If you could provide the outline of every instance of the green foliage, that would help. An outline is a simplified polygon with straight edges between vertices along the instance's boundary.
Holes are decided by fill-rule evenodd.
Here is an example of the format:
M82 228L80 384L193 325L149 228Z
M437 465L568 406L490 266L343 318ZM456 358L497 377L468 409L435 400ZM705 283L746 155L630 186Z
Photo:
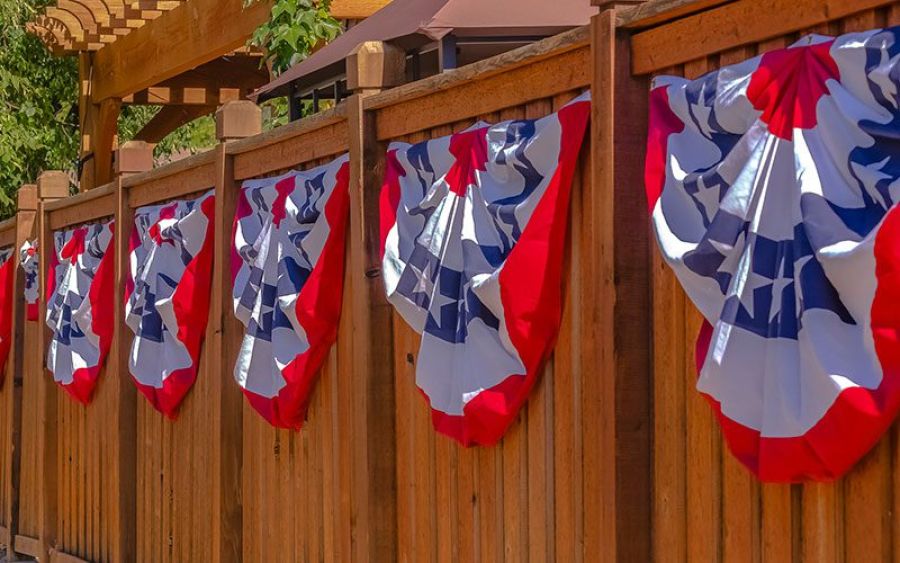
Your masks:
M0 0L0 217L9 217L14 211L15 193L22 184L34 181L41 171L47 169L74 170L78 148L77 67L75 59L54 57L44 47L38 39L25 32L24 25L47 0Z
M330 41L342 31L339 22L330 16L329 10L330 0L275 0L269 21L258 28L250 40L251 44L262 48L267 52L266 61L275 74L279 74L297 62L307 57L318 43ZM245 0L246 5L258 0Z

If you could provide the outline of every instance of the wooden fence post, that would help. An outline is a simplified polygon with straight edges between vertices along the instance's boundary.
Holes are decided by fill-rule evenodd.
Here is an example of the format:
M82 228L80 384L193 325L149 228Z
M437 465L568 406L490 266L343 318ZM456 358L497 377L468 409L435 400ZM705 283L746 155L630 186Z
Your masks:
M116 289L114 299L114 335L108 362L116 362L117 390L118 471L114 473L118 482L115 488L117 496L115 505L119 514L115 521L118 529L113 538L113 558L118 561L135 561L137 546L137 403L137 392L130 379L129 361L130 347L133 335L125 323L125 311L124 292L130 269L129 244L133 222L133 210L130 204L127 190L123 185L123 178L153 169L153 147L141 141L126 142L117 149L114 156L115 164L115 193L116 200L114 240Z
M120 146L116 151L115 160L115 173L118 178L152 170L154 165L153 156L153 145L142 141L129 141Z
M8 500L6 520L8 526L6 536L7 560L15 561L14 539L18 532L19 508L19 488L21 464L21 427L23 371L23 345L25 321L24 282L24 274L18 263L19 259L19 250L26 240L31 240L34 236L38 197L36 185L24 185L18 191L17 198L16 237L11 260L15 260L13 319L13 343L7 363L13 368L7 371L8 376L6 384L12 389L8 401L3 407L10 422L10 451L5 454L9 456L7 465L10 475L7 484L6 496Z
M214 260L210 323L213 337L206 342L204 357L209 366L208 373L215 378L213 396L218 397L218 402L214 405L211 426L218 433L212 462L215 497L213 501L213 513L217 520L213 528L213 563L237 563L243 560L241 492L242 488L243 402L239 388L233 380L233 363L236 357L235 336L242 333L242 328L232 312L230 255L232 224L235 215L239 185L234 178L234 157L227 152L227 142L261 133L261 109L250 101L235 101L223 105L216 113L217 138L221 142L216 146L215 183L215 203Z
M41 460L41 481L40 534L37 558L41 561L48 561L50 551L56 540L57 472L57 422L56 389L46 367L46 352L50 336L48 328L42 324L39 351L42 369L39 374L38 391L41 427L39 435L40 441L37 450ZM40 310L39 319L45 319L47 309L46 296L48 259L54 248L54 242L44 206L50 202L69 196L69 177L62 171L48 171L41 174L38 179L38 206L40 282Z
M382 280L379 250L378 199L384 171L386 146L376 139L374 114L366 112L363 104L365 97L387 86L401 83L405 75L403 64L405 57L397 48L379 42L367 42L360 45L347 59L348 84L356 91L347 101L350 160L350 268L346 275L352 277L352 328L353 358L351 376L353 414L352 495L354 506L354 560L378 562L397 560L396 472L394 419L395 415L392 310L386 299Z
M649 254L649 226L642 186L648 85L645 79L631 77L628 37L616 31L616 9L635 0L593 0L601 12L592 19L592 89L593 103L591 129L592 164L590 193L585 196L586 252L599 257L597 272L586 272L582 301L589 329L586 335L595 345L586 347L582 359L585 372L596 371L599 377L586 378L583 391L584 441L598 443L602 447L586 449L584 463L585 491L599 491L599 499L585 499L586 521L593 523L585 529L585 555L603 562L650 561L651 448L651 398Z

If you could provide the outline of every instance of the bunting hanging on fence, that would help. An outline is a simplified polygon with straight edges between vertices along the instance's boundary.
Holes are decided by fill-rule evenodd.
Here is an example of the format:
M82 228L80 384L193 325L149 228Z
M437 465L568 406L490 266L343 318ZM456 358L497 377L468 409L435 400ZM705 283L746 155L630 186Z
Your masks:
M6 366L12 346L13 328L14 282L15 276L15 262L12 258L13 249L0 250L0 387L5 380Z
M134 226L130 242L130 274L126 282L126 323L134 334L129 361L129 370L138 388L157 410L172 419L176 416L178 407L196 380L201 346L204 340L209 313L212 277L215 199L212 191L198 198L136 209Z
M698 388L711 402L733 454L765 481L825 480L840 476L874 445L896 416L900 400L900 216L894 206L900 194L900 34L900 28L847 35L836 40L809 36L798 43L693 80L658 78L652 91L646 186L655 230L663 254L707 322L697 341Z
M246 328L234 374L250 404L273 426L299 430L303 424L317 373L336 338L342 300L346 234L349 211L349 158L344 156L326 165L301 172L292 172L279 177L245 182L239 199L234 228L234 248L232 270L234 278L234 306L236 315Z
M55 250L49 258L47 293L47 324L54 335L49 344L47 366L57 383L74 398L85 405L89 403L112 340L114 321L114 254L112 243L114 236L114 221L107 221L54 233Z
M490 125L480 123L461 133L413 145L393 143L389 150L385 183L381 196L381 239L384 276L388 298L411 327L422 335L415 380L431 405L434 428L466 445L492 445L499 440L517 415L557 337L561 316L561 277L571 184L591 109L587 93L554 114L539 120L519 120Z
M38 245L37 240L29 241L26 240L21 247L19 257L21 266L24 272L24 297L26 305L26 320L31 321L39 321L39 308L38 304L39 290L39 278L38 280L39 266Z

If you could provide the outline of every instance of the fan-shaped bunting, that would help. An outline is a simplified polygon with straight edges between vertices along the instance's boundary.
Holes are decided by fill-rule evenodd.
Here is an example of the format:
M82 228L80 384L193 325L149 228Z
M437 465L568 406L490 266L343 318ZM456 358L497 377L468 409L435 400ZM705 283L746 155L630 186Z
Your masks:
M707 323L698 340L698 388L714 407L732 452L766 482L832 479L841 475L875 444L894 419L900 405L900 220L895 204L900 196L900 28L845 35L839 38L807 37L789 48L773 51L696 79L658 78L652 91L646 186L654 225L662 252Z
M326 165L303 171L294 171L279 177L245 182L241 192L234 228L233 272L235 313L246 328L234 374L251 406L273 426L299 430L303 424L317 373L336 338L341 309L346 235L349 210L349 158L344 156Z
M561 317L561 279L571 185L590 112L589 95L583 96L543 119L510 121L494 125L478 124L461 133L416 144L393 143L388 152L388 168L381 196L381 222L383 269L388 298L411 327L422 335L416 370L416 382L431 405L434 428L466 445L492 445L502 437L529 394L541 367L555 343Z
M212 275L215 198L210 192L194 200L183 200L136 209L130 247L130 275L126 283L126 323L134 334L129 361L129 369L140 391L156 409L172 419L176 416L178 407L196 380L201 347L204 339L209 315Z
M57 383L74 398L85 405L89 403L110 346L114 329L114 270L113 221L77 227L54 233L55 250L49 258L47 313L46 322L53 334L48 349L47 366Z

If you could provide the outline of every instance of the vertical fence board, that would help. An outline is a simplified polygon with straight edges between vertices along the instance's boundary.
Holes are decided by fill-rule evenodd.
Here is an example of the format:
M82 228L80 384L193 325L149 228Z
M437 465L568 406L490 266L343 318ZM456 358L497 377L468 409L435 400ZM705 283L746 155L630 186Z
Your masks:
M892 508L891 476L892 472L891 447L889 437L886 436L862 461L845 480L845 501L843 518L845 522L846 558L847 563L876 560L887 561L891 559L891 531L889 526Z
M27 320L27 304L24 297L25 275L17 261L15 268L13 289L14 297L12 334L13 340L3 392L2 403L5 409L7 429L2 430L6 441L3 470L7 473L3 483L4 498L2 507L5 520L6 535L4 539L8 560L16 560L15 539L20 530L23 471L33 473L35 467L22 464L25 460L23 449L23 411L25 370L29 367L29 356L33 355L29 327L35 323ZM21 187L17 195L18 210L15 225L15 240L12 259L19 261L19 251L25 243L34 241L37 233L38 190L36 185L26 185Z

